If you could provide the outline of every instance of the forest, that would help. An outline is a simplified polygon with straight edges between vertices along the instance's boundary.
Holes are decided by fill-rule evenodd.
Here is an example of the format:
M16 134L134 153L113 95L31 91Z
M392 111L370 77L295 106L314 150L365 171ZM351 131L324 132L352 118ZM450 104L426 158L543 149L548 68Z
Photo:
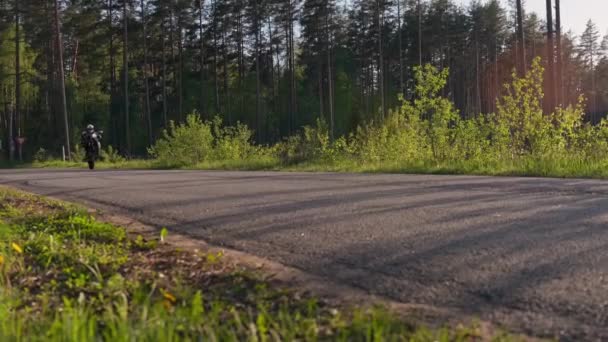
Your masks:
M3 160L31 160L40 149L57 158L63 149L75 150L81 130L90 123L105 131L104 144L125 157L145 157L162 149L163 131L186 122L188 116L197 112L199 120L251 130L248 140L256 146L271 146L323 126L331 143L343 138L375 133L369 128L422 97L416 74L422 70L441 79L437 95L453 104L453 115L468 121L501 111L499 98L509 94L505 84L511 84L514 73L522 78L532 70L530 78L539 83L537 92L542 100L540 111L550 117L555 108L578 107L583 121L596 125L608 109L608 40L590 20L584 33L563 32L559 0L547 0L547 13L528 13L520 0L503 7L498 0L474 1L464 8L449 0L35 0L0 0L0 135Z

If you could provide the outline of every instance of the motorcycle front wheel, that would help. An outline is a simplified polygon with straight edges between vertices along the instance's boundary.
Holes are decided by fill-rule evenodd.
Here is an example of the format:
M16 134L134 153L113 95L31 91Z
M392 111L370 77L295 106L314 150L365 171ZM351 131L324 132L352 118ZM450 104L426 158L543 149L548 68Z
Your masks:
M93 160L89 160L88 163L89 169L92 170L93 170L95 166L95 162Z

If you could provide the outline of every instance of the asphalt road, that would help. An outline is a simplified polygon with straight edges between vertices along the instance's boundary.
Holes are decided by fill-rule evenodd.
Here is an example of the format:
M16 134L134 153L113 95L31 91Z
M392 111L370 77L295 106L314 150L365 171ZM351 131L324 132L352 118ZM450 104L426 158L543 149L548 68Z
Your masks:
M149 224L168 227L218 245L223 245L264 257L402 302L432 305L504 324L508 328L542 337L553 336L572 341L608 341L608 182L589 180L567 180L523 178L246 172L158 171L116 171L2 170L0 174L0 183L129 215Z

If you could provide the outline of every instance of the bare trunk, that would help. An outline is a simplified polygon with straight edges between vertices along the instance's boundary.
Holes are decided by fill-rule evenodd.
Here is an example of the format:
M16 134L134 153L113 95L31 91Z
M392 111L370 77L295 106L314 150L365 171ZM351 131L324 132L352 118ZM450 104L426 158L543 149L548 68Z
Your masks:
M15 0L15 69L15 98L14 113L15 121L17 129L17 138L21 138L22 134L21 129L21 76L20 61L21 57L20 50L20 17L19 0ZM22 145L20 140L17 144L19 159L22 162Z
M228 64L227 47L225 27L226 27L226 19L224 16L224 20L222 32L222 51L223 73L223 88L224 100L223 105L224 111L227 115L227 121L228 125L232 125L232 116L229 99L230 99L229 93L229 89L228 78L229 78L228 71Z
M481 108L481 97L480 74L480 61L479 44L478 39L477 32L476 30L475 39L475 48L476 58L475 66L476 88L476 115L480 114Z
M552 0L546 0L547 20L547 60L548 64L547 73L547 110L552 111L555 107L555 83L554 54L554 42L553 31Z
M319 103L319 118L324 118L324 106L323 85L323 66L322 59L323 58L319 57L318 74L318 81Z
M260 79L260 26L259 15L258 0L255 0L255 31L255 53L256 75L256 129L257 141L259 142L261 138L261 110L260 108L261 104Z
M492 94L492 100L497 98L500 91L499 71L499 67L498 63L499 53L498 44L496 40L495 39L494 46L494 54L495 52L494 59L494 88ZM496 112L496 102L497 101L493 100L491 104L492 107L491 107L494 112Z
M58 69L59 73L60 93L61 109L62 107L64 125L65 141L65 146L67 153L67 159L70 160L70 154L71 150L70 145L70 139L67 106L66 94L65 87L65 77L63 57L63 46L61 34L59 15L59 6L58 1L60 0L55 0L55 30L57 47L58 55Z
M72 75L74 79L77 79L78 77L78 70L77 72L78 64L79 45L79 41L77 38L76 40L74 52L73 62L72 65Z
M125 127L126 149L126 153L128 157L131 152L130 122L129 107L129 69L128 62L129 64L128 53L128 0L123 0L123 55L124 87L124 111Z
M518 55L517 62L517 66L520 76L524 75L527 67L525 47L525 40L523 22L523 13L522 0L516 0L517 22L517 44L518 49L517 54Z
M112 127L112 131L113 141L116 142L119 138L117 133L118 129L117 119L114 110L114 104L116 93L116 70L115 53L114 44L113 21L113 0L109 0L108 7L108 20L110 40L109 52L110 56L110 103L109 108Z
M275 68L274 55L273 38L273 34L271 22L270 17L268 20L269 48L270 50L269 52L271 80L272 87L271 88L272 94L271 92L273 102L276 96L276 83Z
M204 4L204 0L199 0L199 34L200 44L199 48L200 58L199 62L200 64L200 95L199 93L200 99L199 110L202 116L204 115L205 109L205 101L204 96L205 94L204 89L205 75L204 70L205 58L205 54L203 34L203 18Z
M285 41L286 45L285 49L286 59L286 66L289 76L288 75L289 85L289 98L287 106L288 108L288 134L291 135L293 127L293 103L292 98L293 98L292 94L291 69L291 59L290 40L289 25L290 24L286 23L285 28Z
M8 103L7 101L5 108L7 112L8 116L8 140L9 156L9 160L12 161L14 160L15 147L14 132L14 111L12 108L8 109Z
M178 38L179 68L178 91L178 114L177 116L178 120L184 120L183 101L183 79L184 69L183 46L183 34L181 12L178 18Z
M167 116L167 48L165 38L166 31L165 24L165 12L163 9L163 16L160 23L161 41L161 58L163 79L162 81L163 105L163 127L167 128L169 125L169 120Z
M167 90L167 72L166 49L166 42L165 37L166 33L165 22L165 13L163 9L163 16L160 23L161 27L161 40L162 78L162 96L163 116L163 120L164 128L168 128L168 112L167 95L168 97Z
M150 99L150 95L148 75L148 60L147 37L146 8L144 0L141 0L141 4L143 33L143 45L144 55L143 72L143 76L145 92L145 113L147 124L149 145L151 146L153 143L154 137L153 139L152 124L151 116Z
M332 40L330 28L330 23L331 21L329 17L330 16L329 9L327 9L326 18L327 40L328 44L327 49L327 62L328 72L327 76L328 80L328 102L330 117L330 138L332 142L334 141L335 129L335 115L334 110L333 87L333 82L332 59L331 55L332 51Z
M381 108L381 112L383 119L386 115L385 97L384 80L384 66L383 43L383 36L382 32L383 28L383 8L381 8L379 0L377 0L378 22L378 59L379 87Z
M172 68L172 88L174 92L177 87L177 80L176 76L177 70L175 63L176 63L175 52L175 39L174 35L175 31L174 14L174 9L170 7L169 24L169 34L170 56L170 61Z
M292 110L294 129L298 122L297 114L298 110L297 93L295 74L295 55L293 17L293 6L291 0L289 0L289 33L290 65L290 70L291 92Z
M422 65L422 9L421 5L420 0L418 0L417 5L418 9L418 39L419 59L419 65Z
M401 0L397 0L397 11L398 29L398 33L399 65L399 86L400 88L398 92L403 93L405 88L404 84L404 80L403 57L403 45L402 47L403 39L402 34L401 11Z
M556 6L556 29L557 65L557 70L556 74L557 78L557 105L565 105L564 93L563 74L563 63L562 40L561 15L560 0L555 0Z
M214 68L214 88L215 106L215 110L216 114L221 113L220 104L219 84L218 55L218 44L217 33L218 27L217 18L214 18L213 29L213 39L214 49L213 47L214 54L213 58ZM213 0L213 7L212 11L215 12L217 4L216 0Z

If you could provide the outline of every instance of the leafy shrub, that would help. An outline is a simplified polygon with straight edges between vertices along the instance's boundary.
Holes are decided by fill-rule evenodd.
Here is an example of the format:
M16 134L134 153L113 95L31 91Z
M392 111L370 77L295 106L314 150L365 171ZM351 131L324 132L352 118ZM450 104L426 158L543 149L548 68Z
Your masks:
M79 145L81 144L75 144L74 147L73 151L71 153L71 160L74 161L78 162L83 161L85 160L86 156L84 149Z
M34 158L33 158L35 162L39 162L41 163L50 160L50 156L48 152L44 148L40 148L34 155Z
M316 120L316 126L303 126L303 131L299 134L290 137L280 144L278 149L279 157L285 164L291 164L303 162L329 162L333 161L340 155L345 154L348 150L348 143L345 138L341 138L332 143L330 137L328 123L321 118Z
M111 163L120 163L125 161L126 159L118 153L118 151L114 149L110 144L106 149L101 151L101 158L105 161Z
M212 122L202 120L198 114L192 114L187 117L186 123L177 125L171 121L169 130L164 132L163 137L149 150L149 154L159 163L165 166L191 166L208 161L232 161L245 160L255 153L256 149L253 145L251 140L253 133L246 125L238 123L233 127L225 127L218 116Z
M596 127L584 122L584 98L575 106L556 109L550 113L545 113L542 106L543 94L542 87L544 70L538 57L526 75L520 78L514 74L512 83L505 86L504 93L497 101L496 113L485 114L463 120L448 98L440 95L447 82L448 69L441 70L429 65L415 69L416 86L414 100L400 99L401 104L381 120L373 120L361 124L349 135L331 141L328 124L322 119L318 119L315 125L303 127L302 131L271 147L252 145L253 132L242 124L227 128L218 117L210 122L204 122L196 115L191 115L183 126L172 124L164 136L149 152L164 166L188 166L210 161L220 162L224 165L242 165L256 163L262 167L303 163L326 166L345 161L347 165L360 165L374 169L395 168L423 170L442 168L464 172L514 170L521 173L542 175L556 174L568 168L577 168L592 172L587 163L595 163L595 170L601 170L601 165L608 164L608 120L602 120Z
M163 136L154 146L149 149L149 154L157 160L161 164L167 166L183 166L194 165L209 159L213 149L213 137L211 124L207 122L203 122L199 115L194 114L187 117L186 123L177 125L171 120L169 128L163 132Z
M352 141L359 156L363 161L376 162L390 161L411 164L427 160L445 160L448 156L454 137L454 126L458 124L458 114L453 105L448 99L442 97L438 94L447 83L448 70L439 71L434 67L428 65L423 68L415 68L416 84L416 99L412 101L407 101L401 98L402 105L395 111L391 111L385 119L377 124L373 122L358 128Z
M239 160L246 159L253 151L252 139L253 133L246 125L239 123L233 127L224 127L220 118L216 117L212 123L214 142L213 146L214 150L213 156L214 160Z

